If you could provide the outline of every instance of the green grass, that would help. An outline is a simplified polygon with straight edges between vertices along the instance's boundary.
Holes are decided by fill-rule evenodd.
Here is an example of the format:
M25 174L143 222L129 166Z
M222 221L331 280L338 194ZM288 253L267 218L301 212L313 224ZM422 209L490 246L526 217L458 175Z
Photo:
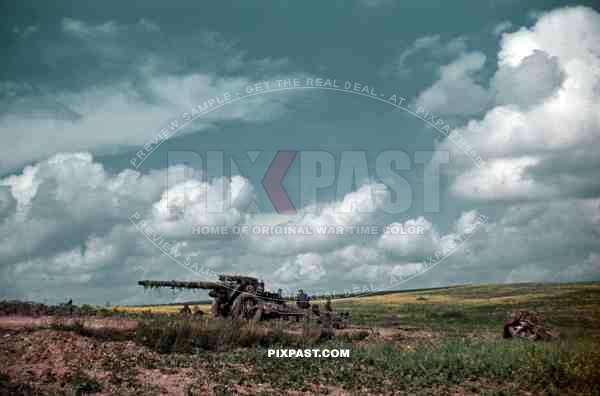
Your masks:
M573 345L569 343L537 344L522 342L472 342L461 340L447 340L435 345L423 345L411 351L404 351L384 343L373 344L360 350L347 343L333 342L318 346L322 348L351 348L350 358L330 359L282 359L267 358L265 350L257 348L218 355L202 355L215 374L215 380L221 381L226 389L240 384L269 383L275 389L310 390L313 384L337 386L351 393L382 393L431 394L434 389L442 388L449 389L467 384L479 394L485 391L510 393L520 389L526 389L532 392L548 394L600 394L600 372L596 369L600 363L600 354L592 349L592 345L586 343ZM223 377L221 373L223 368L231 364L252 367L252 370L229 371L229 375Z
M354 323L369 325L391 325L396 324L445 331L454 329L465 330L478 330L485 329L494 330L515 310L535 310L543 313L550 322L566 331L586 329L600 330L600 285L591 283L583 284L549 285L537 284L473 286L433 291L429 293L423 292L406 297L396 298L392 295L381 298L369 297L362 299L342 300L334 302L334 309L350 310ZM424 301L418 296L426 296Z
M200 322L195 330L188 327L166 331L160 322L149 323L146 332L157 331L153 348L165 351L177 350L177 337L194 339L194 356L167 355L170 363L177 356L177 365L196 365L198 360L202 361L202 368L217 385L216 390L224 394L233 393L241 386L268 385L264 393L276 393L280 389L311 393L324 389L336 389L352 394L435 394L460 393L505 395L529 393L555 395L600 395L600 284L549 285L521 284L475 286L334 301L334 309L351 312L354 324L410 329L407 334L425 332L433 336L425 340L370 339L367 331L326 341L318 341L319 337L295 339L284 335L278 322L268 324L278 337L259 335L243 326ZM512 311L522 309L543 312L549 325L560 329L561 337L559 341L535 343L521 340L505 340L501 338L502 325ZM272 348L335 348L350 349L351 358L267 358L267 344Z
M284 331L283 327L275 324L267 328L259 326L252 322L240 321L227 319L219 320L180 320L166 317L142 321L136 329L135 338L136 342L161 353L192 353L204 350L215 351L228 351L236 348L259 347L265 347L275 345L290 347L301 347L318 344L321 340L326 339L328 334L327 330L313 324L305 324L300 335L291 335Z
M338 387L350 393L365 393L442 394L459 390L476 394L522 394L526 392L554 395L595 395L600 393L600 284L547 285L522 284L512 285L465 287L404 295L395 295L335 301L334 309L351 311L354 324L396 327L432 332L435 341L419 341L413 348L407 348L403 340L364 342L341 337L318 348L336 347L351 349L350 359L281 359L267 358L265 349L254 348L211 356L217 372L222 374L222 362L240 364L254 369L231 373L223 387L231 390L235 383L268 383L275 389L292 389L311 392L316 384ZM544 313L548 325L558 328L561 333L560 341L535 343L519 340L505 340L501 338L502 325L513 310L534 310Z
M144 319L135 334L135 341L161 353L157 361L147 362L148 367L166 370L188 367L196 368L213 385L216 394L238 394L241 388L250 394L281 394L283 390L309 394L338 391L350 394L396 394L419 395L463 394L502 395L600 395L600 283L559 285L533 284L471 286L333 301L333 309L352 312L352 323L385 330L403 328L398 337L382 337L368 329L328 340L316 326L273 321L262 325L227 320L209 321L204 318L184 321L163 315ZM502 325L514 310L535 310L544 314L547 323L561 332L559 340L547 342L502 339ZM350 349L350 358L268 358L266 349L279 347L305 349ZM300 327L298 334L291 335L285 331L294 325ZM200 381L187 389L190 395L200 388ZM92 337L76 325L70 330Z
M165 327L168 318L148 322L137 333L152 339L144 344L163 352L185 352L193 354L164 354L162 358L166 367L200 367L213 383L217 394L235 394L242 388L254 391L260 383L260 393L276 394L283 390L311 393L334 390L354 394L448 394L457 393L495 395L543 394L552 395L600 395L600 284L551 285L522 284L518 285L479 286L334 301L334 309L351 311L354 324L405 329L405 338L375 338L366 330L324 341L312 328L312 336L291 337L284 332L286 323L273 322L266 325L272 332L267 335L258 333L256 328L229 321L208 322L204 321L181 322ZM548 324L559 329L562 335L558 341L536 343L522 340L504 340L501 336L503 323L513 310L534 310L544 313ZM267 346L271 348L350 349L350 358L267 358ZM432 337L418 338L418 334L428 334Z

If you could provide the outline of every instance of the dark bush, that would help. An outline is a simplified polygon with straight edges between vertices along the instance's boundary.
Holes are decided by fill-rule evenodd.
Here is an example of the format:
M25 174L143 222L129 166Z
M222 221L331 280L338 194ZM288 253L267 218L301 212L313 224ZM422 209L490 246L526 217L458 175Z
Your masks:
M76 395L85 395L100 392L102 389L101 385L95 378L91 377L84 372L80 370L73 372L70 378L69 382L73 389Z

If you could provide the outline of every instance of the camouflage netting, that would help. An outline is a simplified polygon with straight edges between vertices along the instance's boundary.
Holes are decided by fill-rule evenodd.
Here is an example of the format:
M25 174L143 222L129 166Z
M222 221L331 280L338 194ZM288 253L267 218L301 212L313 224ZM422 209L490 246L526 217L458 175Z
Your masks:
M541 340L547 341L555 339L559 337L559 331L546 327L544 323L544 318L542 314L534 312L524 311L518 311L513 313L510 319L504 323L503 337L508 339L515 337L523 338L534 341Z

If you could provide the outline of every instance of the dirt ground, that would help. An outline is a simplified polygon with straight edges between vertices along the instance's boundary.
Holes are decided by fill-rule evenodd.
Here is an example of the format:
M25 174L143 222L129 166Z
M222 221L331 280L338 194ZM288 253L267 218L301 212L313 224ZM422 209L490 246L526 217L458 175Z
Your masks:
M98 395L119 394L159 394L182 395L187 387L193 382L198 385L205 376L199 368L183 368L164 370L158 369L160 357L157 353L137 345L132 341L117 342L101 341L69 331L54 330L49 328L57 323L67 326L82 322L87 329L105 329L128 330L136 329L137 321L133 319L121 318L59 318L47 316L38 317L16 316L5 316L0 318L0 370L10 377L11 382L29 385L37 391L54 394L72 391L73 376L80 372L102 384ZM210 394L210 386L207 381L203 390L201 385L199 390Z
M14 384L27 384L37 391L49 394L72 394L74 377L82 373L98 382L102 391L94 394L102 395L155 394L184 395L193 383L194 394L214 394L213 385L201 361L191 366L164 368L164 357L131 341L104 341L80 335L72 331L57 330L55 325L69 326L81 322L86 329L134 330L138 322L136 319L121 318L67 317L42 316L38 317L18 316L0 316L0 371L8 375ZM433 337L429 332L384 328L354 327L337 331L337 336L366 333L365 342L374 337L391 340L395 338L411 339L416 342ZM252 394L261 389L256 385L251 388L241 385L237 392L243 394ZM320 393L343 394L338 389L318 389ZM265 385L264 391L272 391ZM294 334L295 330L290 330L289 334Z

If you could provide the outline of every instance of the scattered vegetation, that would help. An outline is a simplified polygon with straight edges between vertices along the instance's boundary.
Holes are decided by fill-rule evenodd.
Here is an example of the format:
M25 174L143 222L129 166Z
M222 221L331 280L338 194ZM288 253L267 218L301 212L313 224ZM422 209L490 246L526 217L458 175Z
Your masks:
M106 327L92 328L94 327L87 326L83 320L79 318L72 320L62 317L58 317L53 320L50 325L50 328L54 330L74 332L82 336L94 338L101 341L125 341L133 339L135 331L131 329L122 329Z
M30 395L36 394L33 388L27 384L17 383L13 382L7 374L0 372L0 396Z
M470 341L451 339L435 344L425 344L405 351L390 343L373 343L359 349L345 342L333 342L319 347L324 348L351 348L349 359L266 359L263 350L240 351L222 358L234 363L251 366L254 370L247 372L239 372L239 381L253 383L270 383L274 388L302 390L315 383L341 387L350 393L359 393L367 388L369 393L381 393L428 394L437 388L450 389L468 384L478 394L491 390L508 393L522 389L538 393L554 395L569 394L592 395L600 393L600 372L596 369L600 363L600 352L593 351L591 343L575 345L570 343L540 344L522 342L482 341Z
M69 381L76 396L85 395L101 392L102 388L101 384L94 378L88 375L81 370L76 370L72 375Z
M175 315L135 313L140 325L124 338L89 325L85 318L80 320L56 319L50 329L78 338L77 345L85 345L80 336L90 340L100 357L114 350L112 357L101 363L93 363L95 370L105 371L102 377L86 376L91 366L67 379L69 390L77 393L162 394L168 392L183 394L281 394L283 390L299 394L331 393L338 394L464 394L513 395L535 394L552 395L600 395L600 283L553 285L532 284L465 287L384 295L333 301L334 310L350 311L357 326L351 331L339 331L333 338L331 331L307 323L275 322L257 324L230 320L211 321L204 318L182 320ZM502 325L512 312L523 309L543 313L548 324L560 331L560 340L541 342L502 338ZM268 358L266 348L327 349L350 349L350 358ZM32 394L31 382L21 386L12 376L0 375L0 388L11 390L9 394ZM72 346L64 357L71 360L80 346ZM0 344L14 353L12 337ZM24 334L20 345L29 345Z
M162 353L193 353L201 350L214 351L226 351L239 348L277 346L286 347L303 347L307 345L314 345L333 336L330 330L314 325L305 325L299 335L287 333L281 326L259 327L255 322L238 321L230 319L216 320L175 320L168 318L159 318L144 321L140 323L136 331L135 340L140 344Z

